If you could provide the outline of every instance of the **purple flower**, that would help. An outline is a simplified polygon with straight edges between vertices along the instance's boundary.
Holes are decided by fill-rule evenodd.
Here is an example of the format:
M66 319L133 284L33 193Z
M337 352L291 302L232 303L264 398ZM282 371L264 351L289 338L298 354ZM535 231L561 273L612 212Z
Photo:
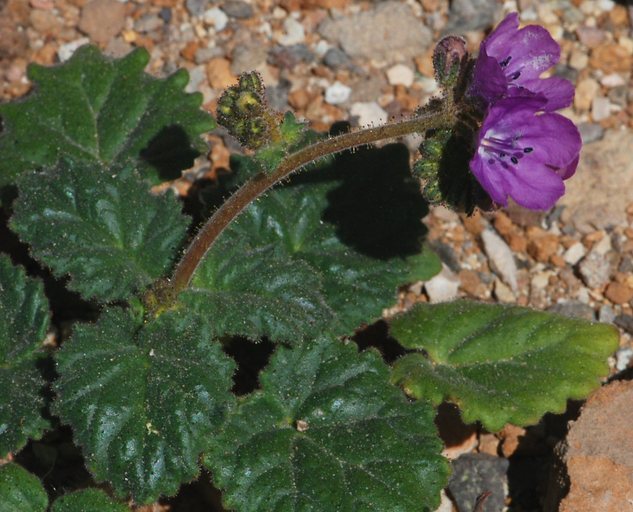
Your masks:
M571 105L574 94L573 85L568 81L559 77L539 78L542 73L557 63L560 57L560 47L544 27L529 25L519 30L518 13L510 13L481 44L479 55L475 64L472 82L469 91L470 95L480 97L488 104L503 97L514 96L530 97L536 95L543 95L548 100L541 110L552 111Z
M578 130L570 120L556 113L541 112L547 103L544 97L522 98L513 97L497 101L491 106L479 132L476 152L470 163L470 169L481 185L495 203L506 206L509 197L520 205L530 209L549 209L565 191L563 181L574 174L579 158L581 139Z

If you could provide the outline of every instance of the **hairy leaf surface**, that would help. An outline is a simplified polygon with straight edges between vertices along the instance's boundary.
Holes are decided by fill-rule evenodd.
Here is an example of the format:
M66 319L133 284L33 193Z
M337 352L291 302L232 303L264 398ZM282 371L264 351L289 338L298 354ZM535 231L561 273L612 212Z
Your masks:
M216 336L231 335L242 335L256 340L264 336L277 340L292 342L300 341L306 336L316 336L326 328L333 313L324 301L320 276L313 268L301 261L292 260L270 247L260 249L251 247L240 240L223 239L215 250L222 258L206 258L196 275L189 289L181 295L181 301L188 310L199 313L202 321L207 321L212 333Z
M436 405L447 399L460 405L465 423L480 421L490 431L500 430L506 422L521 425L535 424L545 412L561 413L565 410L567 399L582 399L600 384L600 379L608 374L607 357L618 347L618 334L612 326L587 322L523 308L460 301L452 303L419 306L391 321L391 333L404 347L422 352L407 355L397 361L393 370L392 381L402 385L409 394L417 398L429 399Z
M100 489L86 489L66 494L56 500L51 508L51 512L129 512L130 509L125 505L121 504L115 502Z
M3 129L0 135L0 186L10 184L22 171L54 166L63 157L86 163L86 173L93 166L107 166L114 170L130 167L140 170L142 176L156 182L177 177L182 169L190 167L195 157L206 150L206 143L198 137L216 126L209 114L200 109L202 94L185 94L183 90L188 81L188 74L182 70L165 79L157 79L143 72L150 57L146 50L138 48L119 60L103 57L96 47L83 46L68 61L55 67L29 66L27 76L35 85L34 91L24 99L0 105Z
M194 279L194 290L211 293L224 292L235 283L250 283L253 294L259 287L261 297L268 295L265 284L247 264L242 269L227 256L227 248L238 247L246 254L262 254L270 270L291 283L302 273L312 292L320 294L321 299L295 294L294 304L306 303L305 311L288 307L283 315L277 315L276 323L285 327L274 335L279 339L295 341L311 335L320 324L317 318L327 318L327 330L334 335L348 335L365 322L371 322L380 317L383 309L394 304L398 285L429 278L440 270L438 257L420 244L425 233L421 220L427 211L417 185L411 181L408 169L408 152L395 145L378 150L361 151L350 158L342 157L334 167L316 169L297 176L291 183L273 190L248 208L222 235L217 245L212 248ZM260 167L248 159L234 159L237 175L252 175ZM216 269L222 266L232 269L232 282L215 280L208 269ZM225 313L226 317L235 316L233 324L237 325L245 310L231 306ZM250 323L242 334L253 336L253 331ZM193 298L186 303L200 302L202 308L206 307L201 298ZM284 264L289 270L287 275L278 268ZM259 335L271 335L269 330L259 330Z
M37 477L26 470L19 465L14 463L8 463L0 467L0 512L45 512L48 504L48 497L45 490Z
M39 439L48 423L42 416L45 404L42 392L46 384L37 366L39 360L45 355L42 346L50 322L49 307L42 283L38 280L27 277L23 269L13 265L7 256L0 254L0 391L0 454L17 451L25 445L29 438Z
M193 317L174 312L165 313L157 319L145 324L126 310L110 309L105 312L96 324L78 326L71 339L63 345L57 356L59 379L54 386L58 396L54 408L64 422L72 426L77 443L82 446L88 467L98 481L109 480L119 495L131 494L137 502L150 502L162 495L174 495L181 483L192 480L199 473L198 458L205 442L224 418L225 411L232 398L230 391L234 364L222 351L220 345L201 335Z
M262 389L245 398L231 414L220 435L212 440L212 450L205 454L205 463L212 471L213 478L225 491L226 506L244 512L274 510L279 512L336 510L340 512L433 510L439 502L439 494L447 479L448 467L440 453L441 443L436 434L433 409L424 402L411 403L395 388L388 384L388 369L374 351L358 354L355 344L345 345L335 339L323 339L291 349L280 347L260 377Z
M134 174L114 176L109 169L99 168L86 169L85 165L63 161L55 168L40 172L26 173L19 182L20 195L15 203L11 226L25 242L30 244L33 255L51 268L57 276L70 275L69 287L87 297L106 302L126 299L164 275L169 269L185 234L189 219L181 213L179 204L170 192L160 196L151 194L144 183Z

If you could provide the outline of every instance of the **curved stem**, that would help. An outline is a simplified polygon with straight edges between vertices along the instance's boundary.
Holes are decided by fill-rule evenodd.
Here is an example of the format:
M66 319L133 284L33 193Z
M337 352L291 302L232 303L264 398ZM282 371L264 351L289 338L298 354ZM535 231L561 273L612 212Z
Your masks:
M362 145L415 133L423 133L427 130L452 125L454 118L453 110L444 103L438 111L424 112L414 118L391 124L346 133L311 144L287 156L275 171L268 173L261 172L250 179L216 210L199 231L187 249L166 286L169 291L168 295L174 297L181 291L187 287L197 267L222 232L249 204L267 191L271 187L302 167L323 157Z

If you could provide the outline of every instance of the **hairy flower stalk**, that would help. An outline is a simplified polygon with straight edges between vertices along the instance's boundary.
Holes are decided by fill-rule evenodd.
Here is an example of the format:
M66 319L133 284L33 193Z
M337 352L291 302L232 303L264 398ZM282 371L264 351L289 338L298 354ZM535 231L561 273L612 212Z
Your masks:
M437 104L437 109L425 111L410 119L394 123L343 134L316 142L288 155L273 172L262 172L254 176L222 204L200 230L185 252L165 290L172 296L187 287L196 268L222 232L249 204L275 185L306 165L325 157L349 149L383 140L400 137L413 133L421 133L434 128L451 127L454 123L454 109L450 102Z

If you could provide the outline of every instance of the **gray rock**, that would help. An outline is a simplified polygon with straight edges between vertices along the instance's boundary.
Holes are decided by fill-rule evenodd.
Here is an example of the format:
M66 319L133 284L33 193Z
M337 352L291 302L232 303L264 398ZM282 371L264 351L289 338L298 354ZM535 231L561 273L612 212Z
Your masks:
M276 86L270 86L266 87L265 94L268 105L274 110L283 112L288 109L288 96L291 86L291 82L285 79L281 79Z
M452 33L461 34L467 31L481 30L492 26L495 22L502 7L500 3L487 0L452 0L451 5L448 23L444 29L443 33Z
M250 43L236 46L232 54L231 71L237 75L244 72L253 70L266 63L267 51L266 45L256 42L252 42Z
M604 135L604 130L601 125L594 123L584 122L580 124L579 123L578 127L583 143L586 144L597 141L602 139Z
M387 1L379 3L374 9L334 19L327 19L319 25L318 32L329 41L339 43L347 55L354 57L385 59L396 61L421 55L426 51L432 42L432 33L414 14L410 7L401 2Z
M458 278L446 265L442 265L442 271L437 275L427 282L425 284L425 289L431 303L437 303L450 301L457 298L460 282Z
M614 253L603 255L598 251L592 250L579 264L578 269L583 282L590 288L601 288L609 282L615 266L614 256L617 257Z
M517 292L517 268L513 253L511 249L501 237L492 230L488 229L483 231L481 236L485 252L489 259L492 270L511 288L513 292Z
M615 312L611 306L605 304L600 308L598 317L598 321L602 323L613 323L616 316Z
M315 55L306 44L297 44L288 46L277 45L270 49L267 60L269 64L282 69L291 69L301 62L311 63L315 59Z
M633 190L633 160L631 156L631 147L633 147L633 132L629 130L606 130L603 139L585 147L575 176L566 182L566 193L558 203L566 207L561 216L563 222L573 224L579 232L586 233L599 229L627 225L626 208L631 201L631 190Z
M590 321L595 321L595 313L592 307L579 301L572 300L562 303L558 303L553 305L546 310L567 317L584 319Z
M323 58L323 63L328 67L335 70L340 68L350 66L351 60L347 54L339 48L333 47L328 50L325 54Z
M620 262L618 269L619 272L626 273L633 273L633 258L629 256L623 256Z
M499 512L505 509L505 488L507 488L507 473L510 462L506 459L482 453L469 453L458 457L452 464L452 473L448 486L450 492L459 511L472 511L477 498L484 490L492 493L485 502L484 508L486 512Z
M253 17L253 7L249 4L245 2L238 0L234 0L227 2L223 5L222 9L229 17L237 19L247 19Z
M625 85L621 86L618 86L611 89L608 94L608 99L614 104L622 107L626 107L628 98L627 99L629 88Z
M148 33L161 28L165 25L163 19L156 14L149 13L142 16L142 17L135 21L134 25L134 29L139 32L144 33Z
M615 316L614 323L619 327L620 327L628 333L633 334L633 316L629 315L622 314Z
M186 0L185 5L188 12L193 16L200 16L204 13L207 8L208 0Z

